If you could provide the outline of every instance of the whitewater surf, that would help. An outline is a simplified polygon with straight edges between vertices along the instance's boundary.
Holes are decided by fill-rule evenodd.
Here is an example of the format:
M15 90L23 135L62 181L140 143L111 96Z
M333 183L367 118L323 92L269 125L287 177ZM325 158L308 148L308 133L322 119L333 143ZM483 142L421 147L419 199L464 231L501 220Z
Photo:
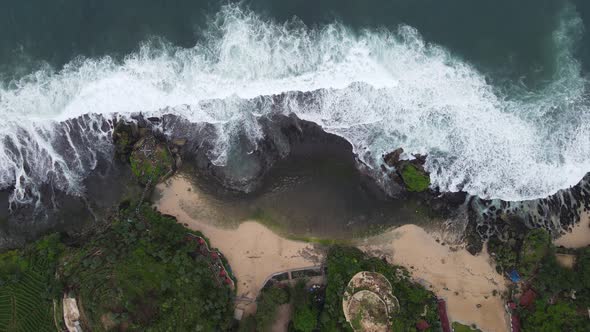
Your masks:
M413 153L427 155L426 169L431 173L432 187L444 192L462 191L481 197L515 201L545 197L579 182L590 169L590 104L587 91L588 82L573 52L581 37L582 21L574 6L567 4L556 16L556 24L548 45L554 66L552 79L531 89L517 82L495 87L484 73L450 50L425 40L417 29L404 24L394 29L370 29L354 30L339 22L309 27L296 18L283 22L264 17L240 6L228 5L211 17L201 39L191 48L181 48L165 42L145 43L140 50L119 60L108 56L97 58L77 58L61 68L46 67L17 79L4 82L0 89L0 188L12 188L11 203L34 203L40 194L37 188L45 182L74 195L83 195L81 180L95 167L97 155L112 155L112 118L126 118L139 112L151 116L174 114L194 123L212 123L216 131L214 146L208 153L215 165L223 165L237 135L246 135L254 148L264 136L256 119L273 112L293 113L302 119L317 123L326 131L340 136L349 141L360 161L377 170L384 154L402 146L405 152L402 158L412 158ZM312 100L301 104L295 92L313 92ZM274 105L276 94L284 94L280 105Z

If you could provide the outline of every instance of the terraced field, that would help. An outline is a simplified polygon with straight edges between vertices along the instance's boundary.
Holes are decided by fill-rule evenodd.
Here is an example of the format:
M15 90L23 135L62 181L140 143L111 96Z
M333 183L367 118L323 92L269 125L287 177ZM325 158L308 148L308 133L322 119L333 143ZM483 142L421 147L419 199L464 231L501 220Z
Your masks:
M41 275L34 270L30 269L22 275L21 279L17 282L6 285L0 287L0 331L14 331L33 332L56 331L53 320L52 303L43 297L46 286Z

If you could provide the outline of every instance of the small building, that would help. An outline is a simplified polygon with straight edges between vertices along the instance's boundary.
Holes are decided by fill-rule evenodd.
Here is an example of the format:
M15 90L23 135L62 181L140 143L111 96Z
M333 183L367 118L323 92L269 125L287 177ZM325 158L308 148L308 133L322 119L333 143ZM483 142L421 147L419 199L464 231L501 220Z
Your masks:
M438 299L437 307L442 328L442 332L452 332L446 308L446 301L443 299Z
M535 299L536 299L537 295L530 287L529 289L525 291L523 295L520 298L519 303L521 307L527 308L534 303Z
M431 327L430 326L426 321L422 319L423 320L418 321L416 325L416 329L419 331L424 331Z
M517 306L515 302L511 301L510 300L507 304L507 309L508 307L509 312L511 312L517 308Z
M521 277L517 271L515 270L513 270L508 273L509 280L510 279L513 283L517 283L521 281Z
M521 331L520 320L519 316L517 314L513 313L511 315L511 332L519 332Z

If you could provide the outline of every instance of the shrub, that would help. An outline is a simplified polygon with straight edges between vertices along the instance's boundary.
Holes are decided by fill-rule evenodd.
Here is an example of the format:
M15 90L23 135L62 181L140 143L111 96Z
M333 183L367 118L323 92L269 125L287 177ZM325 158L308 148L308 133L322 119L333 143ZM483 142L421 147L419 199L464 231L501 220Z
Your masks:
M296 331L303 332L310 332L314 331L317 325L317 321L318 317L316 310L313 310L311 306L307 305L296 309L294 313L293 320L294 327Z
M520 254L520 265L521 271L524 276L529 277L533 274L538 265L541 261L549 252L551 248L551 238L548 232L541 228L535 229L528 232L524 239Z
M186 330L221 331L230 329L232 314L231 290L220 283L212 272L208 258L196 254L196 244L185 239L188 230L171 218L163 216L144 204L139 215L123 213L106 232L98 236L78 250L73 250L63 261L62 280L69 288L74 290L84 306L88 324L92 330L117 329L126 329L148 331L182 331ZM108 326L104 326L104 317L116 317Z
M131 168L132 172L139 182L145 185L149 183L155 184L172 169L173 160L166 146L156 143L154 137L147 137L137 143L130 157Z
M284 289L279 287L273 286L262 291L258 302L256 316L256 320L257 326L260 330L264 331L268 330L274 321L277 313L278 306L287 303L289 300L289 293Z
M400 311L395 314L393 321L396 331L413 330L418 319L423 318L434 328L439 325L434 294L410 280L408 272L403 267L391 265L380 259L368 256L358 249L351 247L334 246L329 250L327 258L327 277L328 283L326 291L326 302L320 318L321 331L351 331L351 325L347 323L342 310L342 297L351 278L360 271L373 271L383 274L392 284L394 294L400 302ZM420 317L425 311L427 316Z

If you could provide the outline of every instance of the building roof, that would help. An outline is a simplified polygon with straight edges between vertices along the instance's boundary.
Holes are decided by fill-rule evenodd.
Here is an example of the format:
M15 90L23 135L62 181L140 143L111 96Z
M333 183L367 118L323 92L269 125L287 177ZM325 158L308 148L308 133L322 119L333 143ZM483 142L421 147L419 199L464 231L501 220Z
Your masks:
M423 331L429 328L431 326L426 321L422 319L423 320L418 321L416 325L416 327L419 331Z
M533 290L529 288L520 298L519 303L522 307L528 307L532 304L533 304L537 296L537 295Z
M446 309L446 303L444 299L438 299L438 305L437 305L439 316L441 323L443 332L450 332L452 331L450 325L447 312Z
M508 275L509 277L512 282L517 283L521 281L521 278L519 274L516 270L513 270L508 273Z
M508 308L512 310L516 309L517 305L513 301L509 301L507 304Z
M511 332L519 332L521 331L520 320L519 316L515 314L511 315Z

